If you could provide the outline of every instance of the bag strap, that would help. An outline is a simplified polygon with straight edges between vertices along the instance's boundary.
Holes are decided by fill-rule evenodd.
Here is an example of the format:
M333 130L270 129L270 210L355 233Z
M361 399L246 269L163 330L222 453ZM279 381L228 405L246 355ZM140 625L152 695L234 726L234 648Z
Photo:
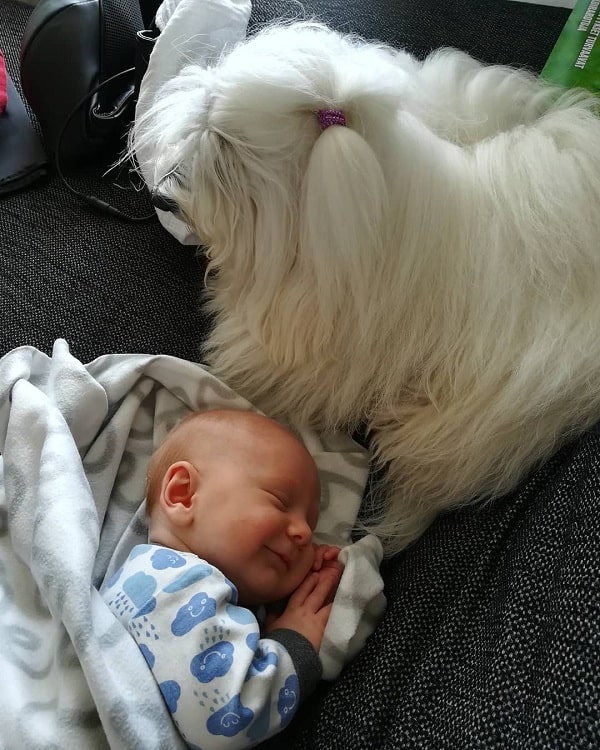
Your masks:
M163 0L139 0L139 3L144 26L144 29L149 29L153 28L156 14Z
M99 70L99 84L117 74L135 66L136 52L136 34L143 29L143 23L139 0L99 0L100 21ZM125 86L122 79L118 79L112 84L108 84L99 90L97 100L97 107L99 115L108 115L121 105ZM133 87L135 78L132 72L131 79L131 90Z

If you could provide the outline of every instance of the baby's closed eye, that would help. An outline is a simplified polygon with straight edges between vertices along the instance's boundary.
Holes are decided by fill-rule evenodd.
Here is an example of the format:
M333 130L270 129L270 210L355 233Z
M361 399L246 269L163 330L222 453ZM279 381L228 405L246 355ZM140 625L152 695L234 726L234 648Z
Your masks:
M277 509L285 513L288 509L288 504L287 500L285 496L277 492L270 490L266 490L267 500Z

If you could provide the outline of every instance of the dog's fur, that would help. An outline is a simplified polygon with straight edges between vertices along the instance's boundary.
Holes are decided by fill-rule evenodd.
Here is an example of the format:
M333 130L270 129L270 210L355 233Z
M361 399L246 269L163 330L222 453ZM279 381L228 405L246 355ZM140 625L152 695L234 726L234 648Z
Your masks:
M439 510L509 491L527 471L600 416L600 125L595 98L582 92L559 92L526 73L497 66L486 67L456 50L439 51L420 63L408 54L340 35L313 23L267 29L235 48L210 70L191 65L166 84L152 108L136 125L132 145L151 149L155 188L174 203L208 249L211 304L217 322L208 343L208 360L215 373L271 416L292 418L322 429L368 425L377 459L388 467L389 486L384 513L375 527L393 553L418 536ZM348 123L321 131L315 112L323 108L343 109Z

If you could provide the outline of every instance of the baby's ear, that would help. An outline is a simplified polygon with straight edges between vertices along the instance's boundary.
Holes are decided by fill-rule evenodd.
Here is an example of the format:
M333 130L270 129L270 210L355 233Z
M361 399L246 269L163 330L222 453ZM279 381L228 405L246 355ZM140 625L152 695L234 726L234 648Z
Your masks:
M184 518L192 508L194 496L198 482L198 474L194 466L186 461L180 461L170 465L165 474L161 490L161 503L165 512L170 516Z

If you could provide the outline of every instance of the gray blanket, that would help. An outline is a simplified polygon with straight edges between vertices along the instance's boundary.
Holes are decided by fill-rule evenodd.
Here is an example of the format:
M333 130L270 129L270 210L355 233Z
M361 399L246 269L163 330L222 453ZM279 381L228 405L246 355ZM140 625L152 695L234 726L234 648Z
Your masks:
M250 405L196 364L162 355L106 355L85 366L70 355L66 342L58 340L50 358L30 346L17 349L0 359L0 671L3 694L0 704L0 746L5 750L41 747L80 750L109 746L118 750L183 747L157 686L135 642L99 596L97 588L117 567L135 544L148 541L144 512L145 473L150 454L172 424L190 409L221 407L251 409ZM320 653L325 677L334 678L347 660L358 652L377 623L384 606L380 574L381 547L377 540L368 536L353 544L349 541L368 471L368 454L348 438L339 434L323 437L300 431L319 468L323 490L316 539L344 546L342 557L346 565Z

